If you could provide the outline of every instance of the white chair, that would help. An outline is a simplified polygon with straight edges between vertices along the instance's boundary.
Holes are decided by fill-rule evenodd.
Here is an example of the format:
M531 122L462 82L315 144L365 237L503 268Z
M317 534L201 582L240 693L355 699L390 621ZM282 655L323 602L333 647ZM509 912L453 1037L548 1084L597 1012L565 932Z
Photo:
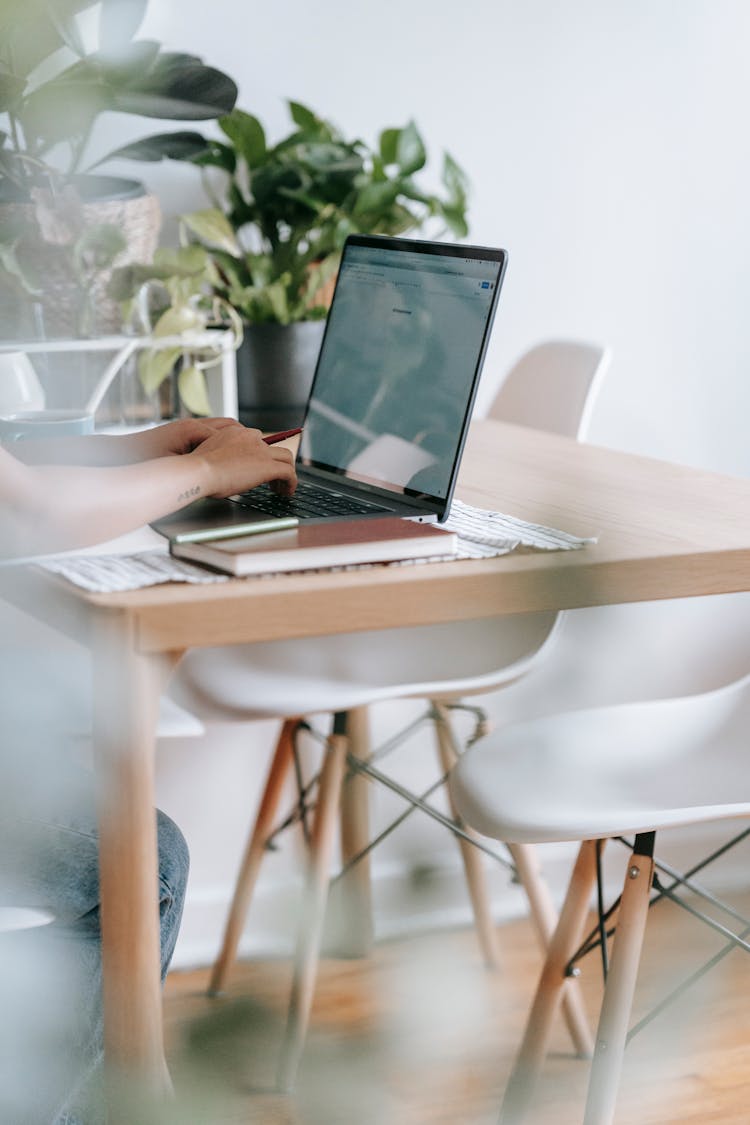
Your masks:
M569 340L551 340L535 346L522 355L506 377L488 411L488 416L503 421L584 439L588 430L598 390L611 359L610 351L592 343Z
M603 996L585 1115L585 1125L605 1125L612 1122L655 867L653 852L656 830L722 819L750 817L750 784L747 780L748 730L750 726L750 675L741 680L705 694L567 713L510 726L478 743L464 755L450 777L451 792L460 815L481 834L506 842L529 844L552 841L582 841L568 891L538 985L518 1057L505 1094L501 1122L515 1124L524 1119L547 1048L549 1034L569 966L579 950L597 871L597 841L634 834L635 842L626 869L609 969ZM731 944L750 950L747 941L730 937ZM702 893L692 880L684 881L692 892ZM675 883L659 891L673 897Z
M202 719L285 719L256 819L243 858L221 952L212 975L210 990L219 991L234 960L250 900L292 758L293 736L302 716L323 713L334 714L333 732L321 774L311 848L307 914L299 937L289 1023L281 1082L288 1085L295 1070L308 1019L329 880L329 868L342 789L342 852L345 861L363 850L361 822L366 822L366 779L355 774L344 783L347 753L365 768L369 752L366 707L379 701L412 698L431 699L441 768L445 774L455 763L458 751L445 704L468 695L494 691L528 673L552 640L560 614L539 614L228 648L190 651L180 665L171 692ZM609 362L609 351L596 345L553 340L529 351L508 374L493 403L491 415L520 424L536 424L573 436L583 437L593 401ZM496 963L495 934L479 853L467 839L459 840L478 931L486 961ZM543 941L549 936L555 920L551 905L528 850L516 849L513 856ZM589 1041L587 1027L573 992L565 999L569 1025L579 1051L586 1052ZM366 860L358 866L358 880L353 889L360 917L369 918L369 872Z
M49 924L53 919L53 915L49 912L33 908L14 906L0 906L0 934L29 929Z

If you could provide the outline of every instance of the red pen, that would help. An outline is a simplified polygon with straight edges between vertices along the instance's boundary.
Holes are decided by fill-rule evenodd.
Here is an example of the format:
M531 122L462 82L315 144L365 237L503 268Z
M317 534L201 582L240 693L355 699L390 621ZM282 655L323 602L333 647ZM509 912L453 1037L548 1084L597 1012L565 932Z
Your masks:
M262 439L267 444L272 445L299 434L302 432L302 427L300 427L268 435Z

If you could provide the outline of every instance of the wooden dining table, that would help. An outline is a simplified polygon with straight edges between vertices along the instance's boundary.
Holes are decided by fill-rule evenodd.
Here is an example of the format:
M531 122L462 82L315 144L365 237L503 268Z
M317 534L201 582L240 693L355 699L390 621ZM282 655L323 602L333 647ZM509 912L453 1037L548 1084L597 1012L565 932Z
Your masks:
M154 792L155 736L159 698L172 668L187 648L228 645L590 606L726 593L750 589L750 481L585 444L532 429L482 419L471 426L456 495L469 503L596 540L577 551L520 550L487 560L455 560L409 567L379 566L334 573L294 573L205 585L166 584L122 593L91 594L31 564L0 571L0 595L92 649L94 677L93 735L99 797L100 868L106 1058L109 1064L160 1090L168 1085L163 1046L158 923L154 892L157 876Z

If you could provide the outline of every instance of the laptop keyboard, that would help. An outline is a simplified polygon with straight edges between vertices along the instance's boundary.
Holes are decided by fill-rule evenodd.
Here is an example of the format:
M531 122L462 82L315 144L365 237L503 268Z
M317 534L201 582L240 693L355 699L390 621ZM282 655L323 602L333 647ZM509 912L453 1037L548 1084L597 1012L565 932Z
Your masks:
M263 485L231 499L239 505L277 517L292 516L302 519L307 518L339 516L344 517L393 512L393 509L376 503L353 498L343 493L338 492L309 483L300 481L293 497L283 496L272 491L269 485Z

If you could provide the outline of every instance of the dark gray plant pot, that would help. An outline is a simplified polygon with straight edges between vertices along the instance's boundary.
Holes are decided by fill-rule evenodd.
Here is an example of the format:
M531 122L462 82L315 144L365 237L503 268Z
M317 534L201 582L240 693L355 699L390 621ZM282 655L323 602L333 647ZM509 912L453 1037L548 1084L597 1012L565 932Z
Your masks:
M299 426L302 422L325 325L323 319L286 325L275 324L245 325L244 340L237 354L238 399L240 420L246 425L269 431L277 431Z

